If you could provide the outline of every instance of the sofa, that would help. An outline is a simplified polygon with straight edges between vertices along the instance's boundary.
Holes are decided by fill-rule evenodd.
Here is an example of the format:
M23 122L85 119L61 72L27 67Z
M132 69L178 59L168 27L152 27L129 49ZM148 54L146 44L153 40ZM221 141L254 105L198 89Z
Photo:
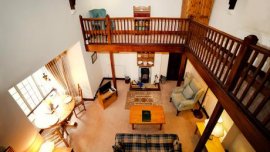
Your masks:
M135 134L121 133L117 133L115 137L115 145L112 146L114 151L115 152L158 152L156 151L163 152L181 152L181 144L177 135L175 134Z

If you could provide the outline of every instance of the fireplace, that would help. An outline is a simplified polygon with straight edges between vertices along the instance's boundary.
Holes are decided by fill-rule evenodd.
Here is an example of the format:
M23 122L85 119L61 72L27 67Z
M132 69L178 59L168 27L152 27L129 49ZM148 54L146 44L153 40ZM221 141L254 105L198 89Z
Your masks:
M149 83L150 77L150 72L149 68L141 68L141 82L144 83Z

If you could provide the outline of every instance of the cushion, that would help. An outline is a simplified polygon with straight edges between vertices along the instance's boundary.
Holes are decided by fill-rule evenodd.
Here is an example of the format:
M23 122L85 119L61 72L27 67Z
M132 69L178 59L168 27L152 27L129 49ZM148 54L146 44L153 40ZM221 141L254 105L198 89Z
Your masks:
M173 146L173 152L181 152L182 150L181 151L182 147L181 149L181 144L180 144L178 139L176 139L175 141L174 139Z
M190 83L191 79L192 79L191 74L187 73L186 74L184 80L184 84L183 85L184 87Z
M116 142L120 142L123 143L125 151L126 152L131 152L129 151L136 152L145 152L147 151L146 146L146 140L145 135L141 134L122 134L118 133L120 134L116 134Z
M198 83L197 83L195 79L192 79L189 84L194 93L197 93L200 88Z
M125 152L124 145L124 144L120 142L116 142L116 143L113 147L112 145L114 152Z
M182 93L177 93L179 94L172 94L172 96L171 96L173 104L177 107L181 104L182 101L186 100L186 99L183 95Z
M191 99L194 95L194 91L191 89L190 85L187 85L184 89L182 93L185 98L187 99Z
M173 150L173 144L172 144L175 139L178 139L178 136L175 134L149 134L151 135L147 135L147 151L150 152L163 152L167 151L168 152L172 150Z

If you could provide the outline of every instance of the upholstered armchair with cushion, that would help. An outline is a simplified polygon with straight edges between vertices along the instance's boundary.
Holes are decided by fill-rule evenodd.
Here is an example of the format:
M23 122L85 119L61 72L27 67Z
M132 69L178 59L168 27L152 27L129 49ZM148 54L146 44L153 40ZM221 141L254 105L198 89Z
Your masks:
M184 82L181 86L175 88L172 93L171 96L170 101L172 101L177 110L177 114L175 115L178 115L180 111L192 109L194 108L194 106L197 102L202 96L204 94L204 90L203 89L199 84L191 75L187 73L185 77Z

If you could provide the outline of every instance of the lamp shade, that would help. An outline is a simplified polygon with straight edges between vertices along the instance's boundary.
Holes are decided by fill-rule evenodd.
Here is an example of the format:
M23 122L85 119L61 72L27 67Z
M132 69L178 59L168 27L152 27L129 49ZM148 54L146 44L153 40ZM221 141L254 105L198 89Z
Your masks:
M218 120L218 121L212 132L212 136L213 135L217 137L223 137L224 135L224 130L222 125L223 119L220 117ZM205 119L205 124L204 122L205 128L207 126L209 119Z
M54 143L49 141L47 141L43 143L39 151L40 152L52 152L54 149Z
M212 132L212 136L213 135L217 137L221 137L224 136L224 132L222 124L219 123L218 122Z

